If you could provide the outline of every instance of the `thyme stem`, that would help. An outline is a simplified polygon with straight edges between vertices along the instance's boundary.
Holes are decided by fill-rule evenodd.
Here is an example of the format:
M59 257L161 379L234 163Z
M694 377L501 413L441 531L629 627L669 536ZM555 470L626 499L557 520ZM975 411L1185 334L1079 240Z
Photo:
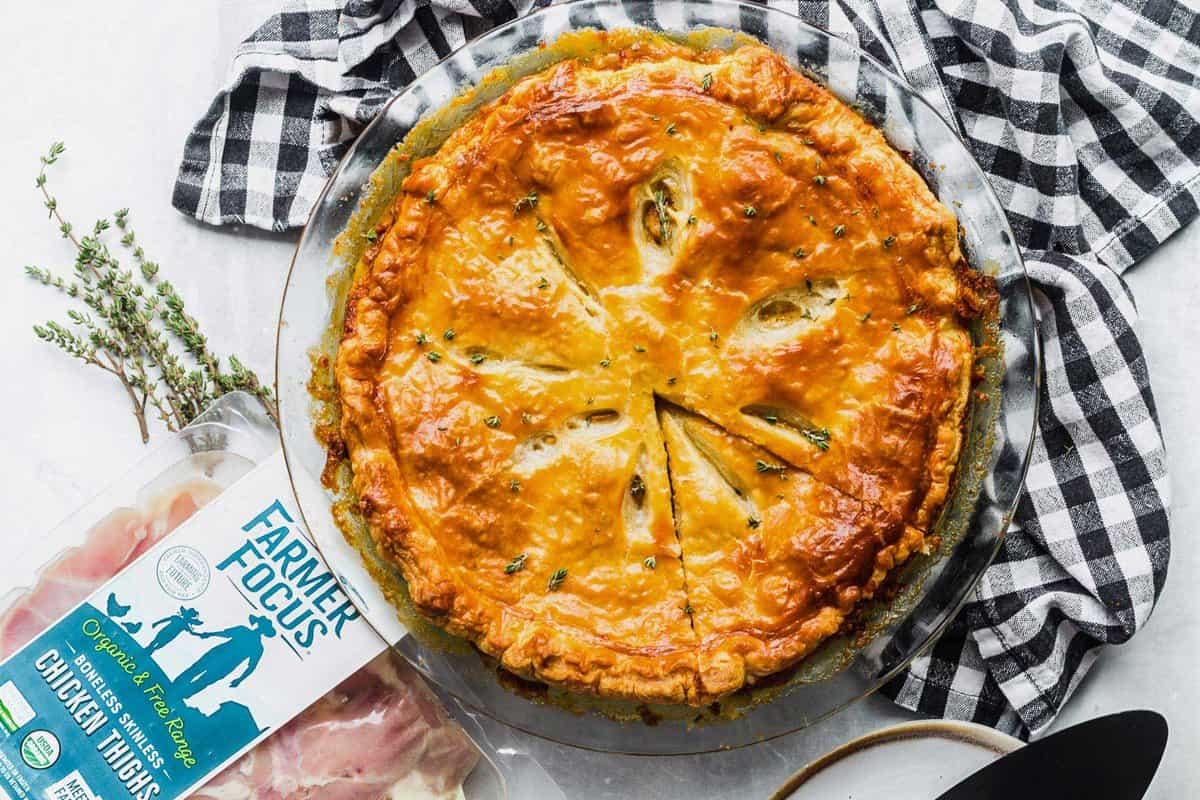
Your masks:
M96 221L90 234L79 234L60 211L58 201L47 188L47 170L66 149L62 142L55 142L43 156L35 182L51 219L76 251L73 280L69 281L41 267L26 266L28 276L79 301L85 308L67 311L68 323L49 322L34 326L35 335L81 361L114 375L128 397L144 443L151 437L146 413L151 410L171 432L184 427L218 397L238 389L254 395L277 423L278 413L272 391L234 355L223 363L210 349L196 319L188 314L183 300L170 283L159 278L159 265L147 259L130 224L128 208ZM114 223L121 233L120 242L131 254L138 270L124 269L103 239Z

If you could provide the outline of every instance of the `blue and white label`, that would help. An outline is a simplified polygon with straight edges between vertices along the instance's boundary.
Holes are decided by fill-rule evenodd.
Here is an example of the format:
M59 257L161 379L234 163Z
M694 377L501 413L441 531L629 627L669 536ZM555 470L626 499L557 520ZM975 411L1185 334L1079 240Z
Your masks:
M319 555L295 508L280 453L255 469L151 551L0 666L0 792L15 798L90 798L146 800L181 796L288 720L381 651L384 644L361 618Z

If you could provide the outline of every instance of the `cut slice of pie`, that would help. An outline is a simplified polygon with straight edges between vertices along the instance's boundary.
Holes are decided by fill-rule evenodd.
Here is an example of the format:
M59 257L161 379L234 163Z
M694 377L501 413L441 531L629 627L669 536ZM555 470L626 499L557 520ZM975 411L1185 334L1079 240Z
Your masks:
M854 499L779 461L775 456L686 411L666 406L659 411L668 450L676 519L694 627L699 640L699 679L701 696L718 696L792 665L835 632L859 602L872 596L890 570L923 545L924 535L878 507Z

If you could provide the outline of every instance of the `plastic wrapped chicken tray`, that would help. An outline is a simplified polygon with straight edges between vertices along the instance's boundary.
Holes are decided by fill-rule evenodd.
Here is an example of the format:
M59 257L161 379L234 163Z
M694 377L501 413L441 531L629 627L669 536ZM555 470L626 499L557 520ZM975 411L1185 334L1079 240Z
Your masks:
M503 781L412 668L391 650L384 651L212 778L190 796L207 800L372 800L422 798L504 798ZM192 424L153 449L124 476L48 534L65 547L40 569L34 585L9 592L0 603L0 660L4 660L68 612L279 448L278 432L253 398L235 393L220 400Z

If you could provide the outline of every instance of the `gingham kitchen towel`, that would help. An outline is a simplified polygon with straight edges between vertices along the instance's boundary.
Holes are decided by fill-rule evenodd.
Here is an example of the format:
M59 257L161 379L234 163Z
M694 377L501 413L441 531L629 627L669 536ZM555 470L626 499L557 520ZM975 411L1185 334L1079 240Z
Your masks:
M981 722L1025 736L1050 724L1105 644L1122 644L1145 624L1165 579L1169 554L1167 466L1145 362L1134 329L1138 313L1120 274L1196 215L1200 174L1200 13L1169 0L870 0L771 2L852 42L894 68L953 122L989 176L1010 218L1035 286L1045 351L1040 436L1015 520L999 556L948 633L884 691L903 706L932 714ZM390 95L477 32L528 10L533 0L290 0L238 50L230 81L188 138L173 201L180 210L210 224L241 223L280 230L300 225L345 147Z

